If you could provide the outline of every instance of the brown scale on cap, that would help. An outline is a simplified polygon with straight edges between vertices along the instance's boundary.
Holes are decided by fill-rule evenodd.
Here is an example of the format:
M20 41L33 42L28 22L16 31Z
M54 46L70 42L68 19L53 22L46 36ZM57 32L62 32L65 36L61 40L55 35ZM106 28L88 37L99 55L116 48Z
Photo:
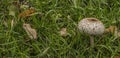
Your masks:
M99 21L94 18L90 19L89 17L88 20L94 22Z

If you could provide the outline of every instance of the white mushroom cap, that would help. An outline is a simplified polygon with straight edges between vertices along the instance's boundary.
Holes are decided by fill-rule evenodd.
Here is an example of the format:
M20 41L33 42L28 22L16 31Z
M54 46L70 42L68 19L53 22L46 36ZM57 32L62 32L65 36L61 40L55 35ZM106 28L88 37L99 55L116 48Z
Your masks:
M95 18L85 18L83 19L78 23L78 27L80 31L81 32L91 35L100 35L104 33L105 28L102 22L99 20Z

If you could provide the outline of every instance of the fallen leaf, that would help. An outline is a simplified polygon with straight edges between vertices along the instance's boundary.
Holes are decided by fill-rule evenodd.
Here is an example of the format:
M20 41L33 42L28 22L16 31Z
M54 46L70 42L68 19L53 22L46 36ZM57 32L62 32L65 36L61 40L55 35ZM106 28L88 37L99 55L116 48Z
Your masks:
M66 28L62 28L60 31L60 35L63 36L67 36L67 29Z
M33 39L37 39L37 33L35 29L31 28L30 24L28 24L24 23L23 26L23 27L27 33L30 38Z
M109 28L105 29L105 33L115 33L117 30L117 26L110 26Z
M105 29L105 33L110 33L115 34L113 35L117 38L120 37L120 32L118 32L118 30L117 26L110 26L109 28Z
M114 56L114 58L120 58L120 56Z
M27 10L26 10L19 14L19 17L26 17L31 16L31 14L35 13L35 9L31 8Z

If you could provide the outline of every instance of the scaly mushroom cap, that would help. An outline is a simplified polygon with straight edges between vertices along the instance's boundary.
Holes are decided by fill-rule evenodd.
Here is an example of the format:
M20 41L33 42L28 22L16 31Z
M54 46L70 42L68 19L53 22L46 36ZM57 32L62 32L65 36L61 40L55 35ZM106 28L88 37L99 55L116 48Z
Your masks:
M105 28L102 22L99 20L95 18L86 18L82 19L78 24L78 27L81 33L82 32L86 34L93 35L100 35L104 33Z

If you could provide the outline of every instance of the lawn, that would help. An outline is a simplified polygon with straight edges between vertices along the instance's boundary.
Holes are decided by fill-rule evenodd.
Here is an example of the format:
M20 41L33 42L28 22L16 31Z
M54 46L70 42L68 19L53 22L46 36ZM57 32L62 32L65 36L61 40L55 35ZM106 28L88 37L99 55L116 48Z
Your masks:
M81 33L80 32L77 26L78 23L81 19L86 18L92 17L97 18L101 21L102 21L106 29L107 28L110 26L115 26L119 29L117 30L120 31L120 0L24 0L25 2L23 2L23 0L14 0L0 0L0 58L115 58L119 57L120 58L120 37L117 37L112 33L103 34L102 36L97 36L94 38L95 42L95 45L93 49L90 45L89 39L90 41L89 36L85 35ZM37 33L37 37L35 40L33 37L33 40L23 27L23 23L30 24L31 28L33 28ZM31 7L35 9L35 13L38 13L28 16L25 15L27 14L22 14L24 15L20 17L20 14L30 8ZM66 31L63 31L68 33L66 34L61 35L60 32L62 28L66 29ZM26 5L26 1L28 1L28 4ZM22 6L20 7L17 6Z

